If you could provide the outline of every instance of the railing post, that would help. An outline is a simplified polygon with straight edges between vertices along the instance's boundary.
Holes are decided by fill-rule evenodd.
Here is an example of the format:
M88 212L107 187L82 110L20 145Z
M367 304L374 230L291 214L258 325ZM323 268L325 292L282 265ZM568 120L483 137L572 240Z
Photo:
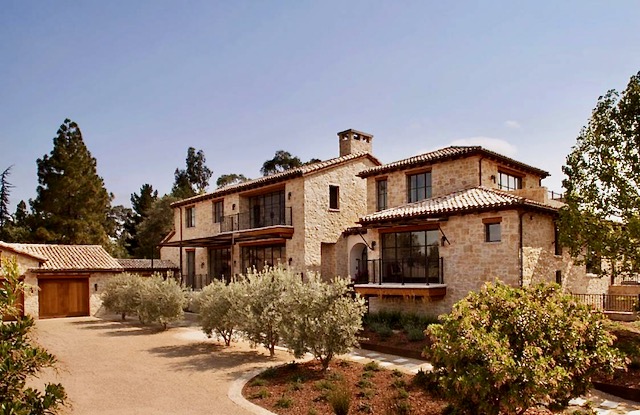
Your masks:
M606 311L605 303L606 301L606 295L604 294L602 294L602 310L605 311Z

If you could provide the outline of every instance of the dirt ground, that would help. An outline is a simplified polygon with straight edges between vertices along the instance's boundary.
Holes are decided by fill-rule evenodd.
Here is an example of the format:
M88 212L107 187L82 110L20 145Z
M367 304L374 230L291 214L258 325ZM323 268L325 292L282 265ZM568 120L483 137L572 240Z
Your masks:
M49 371L42 376L38 382L60 382L67 389L69 407L62 413L69 414L223 414L251 414L228 398L227 393L232 382L247 372L292 360L289 354L280 351L273 360L260 348L251 350L246 343L235 343L229 348L225 348L218 342L208 339L194 327L174 327L164 332L132 322L121 323L114 317L99 319L91 317L41 320L37 321L36 340L59 359L57 374Z

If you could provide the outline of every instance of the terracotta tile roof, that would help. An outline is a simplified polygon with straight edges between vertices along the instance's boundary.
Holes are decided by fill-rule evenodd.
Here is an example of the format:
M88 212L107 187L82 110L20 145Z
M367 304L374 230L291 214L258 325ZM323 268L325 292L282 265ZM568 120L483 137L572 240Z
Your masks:
M485 149L480 146L451 146L445 148L422 154L394 162L370 168L363 171L357 175L363 178L388 172L402 170L411 167L415 167L433 164L439 162L478 155L494 159L511 166L540 175L543 178L548 177L549 173L545 171L518 161L495 152Z
M164 269L175 270L180 268L170 260L154 259L155 260L147 259L117 259L118 263L126 270L148 270L159 269L166 270Z
M557 211L563 204L556 201L546 204L538 202L503 191L482 187L474 187L443 196L424 200L376 212L362 217L359 222L363 224L396 219L402 219L418 217L448 216L450 215L490 209L501 209L521 206L553 212Z
M350 161L362 158L367 158L380 165L380 161L369 153L354 153L348 155L302 166L271 175L224 187L209 193L195 196L172 203L171 206L176 207L194 203L204 200L210 199L241 191L259 187L284 181L295 177L299 177L310 174L346 163Z
M65 245L43 244L27 244L3 243L3 246L7 246L15 252L40 259L44 262L38 270L51 271L122 271L120 264L106 252L102 246L96 245Z

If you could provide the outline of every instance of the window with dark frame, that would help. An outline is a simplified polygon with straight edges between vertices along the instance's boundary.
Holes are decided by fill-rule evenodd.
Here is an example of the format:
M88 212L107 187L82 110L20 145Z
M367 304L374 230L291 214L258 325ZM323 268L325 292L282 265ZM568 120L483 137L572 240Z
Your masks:
M554 237L555 255L562 255L562 246L560 242L560 237L559 228L557 224L556 224L554 228Z
M561 270L557 270L555 274L555 282L560 285L562 285L562 272Z
M185 224L187 228L195 227L196 222L195 211L195 207L190 207L185 209Z
M522 177L507 173L503 171L498 171L498 187L500 190L504 190L508 191L522 189Z
M501 222L495 223L485 223L485 242L501 242Z
M331 185L329 187L329 208L332 209L339 209L339 186Z
M587 253L585 261L586 271L587 274L600 274L602 271L602 261L600 256L593 251L594 250L589 249Z
M231 248L213 248L209 250L209 273L212 278L221 280L227 282L231 281Z
M379 211L387 209L387 179L381 179L376 181L376 210Z
M224 213L224 205L222 200L214 202L213 206L214 210L214 223L220 223L223 221Z
M259 272L263 270L265 266L276 266L279 264L286 265L286 250L285 245L262 245L260 246L250 246L242 247L242 271L244 272L251 268L255 268Z
M431 171L416 174L412 174L407 176L407 200L409 203L431 198L432 190L431 175Z

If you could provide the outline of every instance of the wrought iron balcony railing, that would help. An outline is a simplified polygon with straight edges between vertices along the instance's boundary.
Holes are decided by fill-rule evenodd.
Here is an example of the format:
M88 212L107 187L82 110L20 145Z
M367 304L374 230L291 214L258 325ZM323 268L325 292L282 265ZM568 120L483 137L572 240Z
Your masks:
M220 225L220 232L226 232L255 229L273 226L292 226L292 207L287 208L283 208L278 211L274 211L260 212L259 214L252 212L244 212L224 217Z
M397 283L403 284L408 283L428 284L444 284L444 262L443 258L430 258L426 257L422 260L410 259L404 259L386 260L382 259L372 260L368 260L364 266L362 261L358 261L357 272L355 279L355 284L374 284Z

